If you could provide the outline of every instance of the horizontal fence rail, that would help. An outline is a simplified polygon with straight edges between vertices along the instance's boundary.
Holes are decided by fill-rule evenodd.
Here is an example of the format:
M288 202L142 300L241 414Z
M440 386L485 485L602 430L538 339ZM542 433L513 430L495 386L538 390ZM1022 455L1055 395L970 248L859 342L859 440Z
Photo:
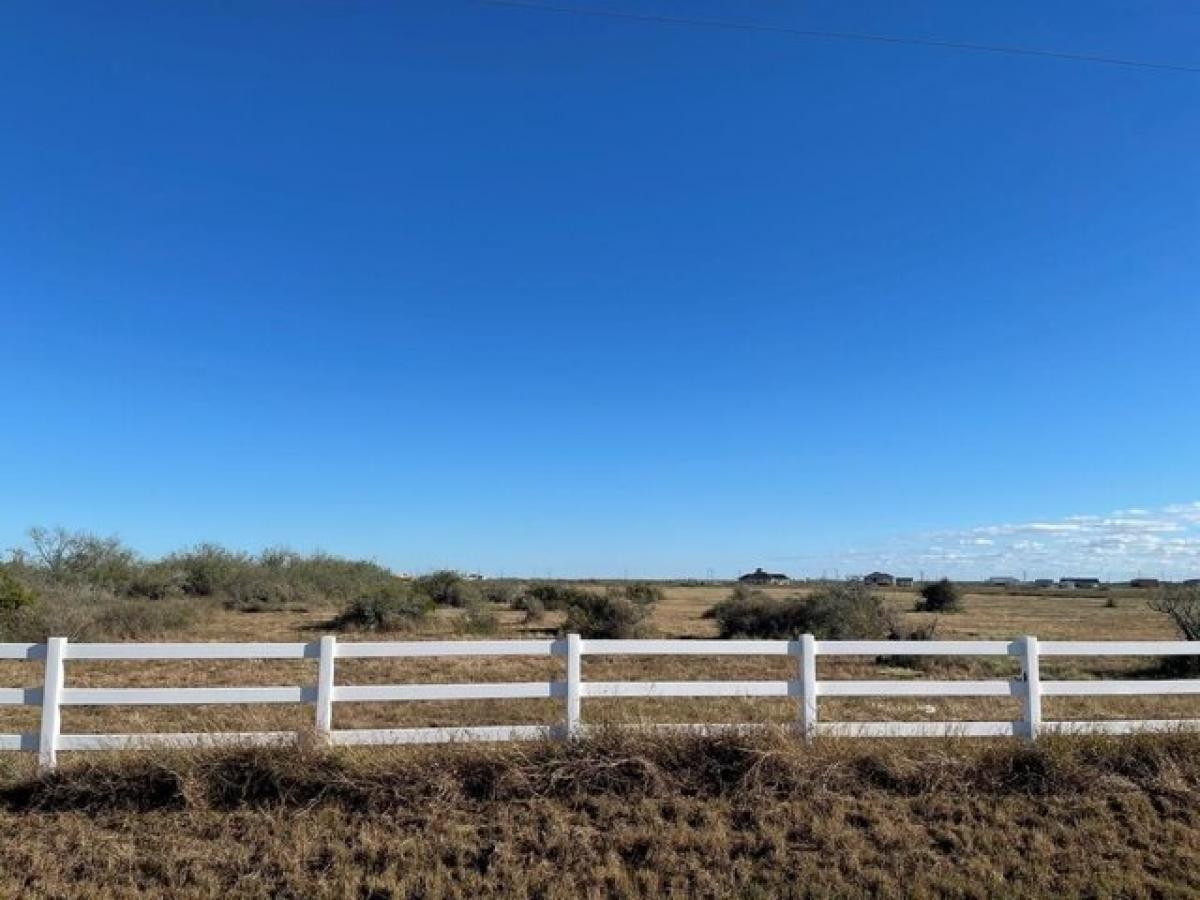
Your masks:
M1200 679L1041 680L1039 665L1042 657L1149 656L1200 655L1200 642L1039 641L1033 636L1011 641L818 641L808 634L796 640L586 640L572 634L556 640L340 642L330 635L309 643L73 643L55 636L44 644L0 643L0 660L41 662L42 684L36 687L0 687L0 706L40 707L40 729L32 733L0 734L0 751L35 752L43 770L55 767L59 751L120 749L153 746L182 747L292 744L296 732L62 734L62 707L225 704L311 704L315 709L314 730L331 745L405 744L462 741L504 741L575 737L584 732L581 715L583 698L792 698L796 703L796 730L804 737L1022 737L1031 740L1044 733L1127 733L1200 729L1200 719L1042 721L1041 697L1200 695ZM66 662L79 661L316 660L316 684L252 687L74 687L67 684ZM504 699L555 699L564 702L560 724L359 729L333 729L333 709L337 702L372 703ZM517 682L338 685L335 661L345 659L514 656L562 658L562 680ZM794 659L795 678L786 680L726 681L584 681L581 660L586 656L785 656ZM1021 719L1014 721L905 721L821 722L817 714L821 697L863 698L964 697L1016 698L1021 704ZM894 657L900 656L1015 657L1020 663L1019 677L978 680L818 680L816 666L819 657ZM771 726L698 724L639 726L657 729L708 732Z

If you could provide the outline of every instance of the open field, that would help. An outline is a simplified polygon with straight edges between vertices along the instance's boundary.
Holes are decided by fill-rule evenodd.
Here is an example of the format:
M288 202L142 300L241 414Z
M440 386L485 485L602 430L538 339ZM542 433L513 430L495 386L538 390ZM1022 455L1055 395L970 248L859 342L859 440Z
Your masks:
M1036 635L1044 639L1169 639L1175 636L1167 617L1147 609L1143 591L1118 596L1115 608L1103 597L1058 593L1030 596L988 592L968 595L965 612L938 616L938 637L973 639ZM312 724L311 706L262 705L190 707L68 707L63 712L63 732L302 730ZM100 662L77 661L67 664L68 684L78 687L124 687L314 684L316 661L212 661ZM365 728L494 724L552 724L561 720L561 702L553 700L338 703L335 728ZM561 659L465 658L406 660L343 660L338 663L338 684L549 680L560 677ZM789 699L586 699L583 719L589 723L721 722L795 722L797 708ZM785 679L793 675L787 658L653 658L615 657L585 659L585 678L594 680ZM1001 720L1018 718L1017 700L1006 698L822 699L820 712L824 720ZM242 612L215 607L188 630L165 636L177 640L312 641L336 610L316 605L304 611ZM1200 717L1200 701L1192 696L1147 698L1046 698L1044 714L1048 719L1157 718ZM1016 659L928 660L919 669L852 659L821 659L820 678L1006 677L1016 673ZM716 627L703 613L728 593L728 586L670 587L650 620L653 635L667 637L712 637ZM1045 661L1042 677L1083 678L1133 672L1147 660L1091 658ZM500 637L544 636L555 632L559 619L553 612L535 626L524 625L521 611L499 610ZM39 662L0 662L0 685L37 687L42 676ZM0 731L36 731L36 708L0 708ZM414 636L454 637L459 612L443 609ZM886 596L898 610L910 610L915 594L895 590ZM0 765L11 770L32 764L26 755L16 759L0 758ZM913 623L930 619L926 614L907 613ZM793 589L772 587L771 592L782 596Z
M821 741L809 749L783 732L710 738L601 734L580 744L264 750L63 754L60 773L37 778L30 754L0 754L0 896L448 897L487 894L536 897L677 896L1192 896L1200 891L1200 735L1047 739L1032 748L1013 740ZM1171 622L1147 608L1144 592L1092 597L1062 592L1027 597L988 591L967 595L965 612L939 617L938 638L1173 639ZM64 708L63 732L309 730L311 706ZM161 686L313 684L315 661L72 662L66 668L71 686ZM345 703L336 707L336 728L560 722L560 700ZM561 659L339 660L339 684L543 680L560 677ZM791 699L584 700L585 723L713 722L796 722ZM337 608L314 603L306 609L245 613L212 605L187 629L161 637L174 640L310 641L322 633ZM789 658L600 658L584 660L587 679L768 679L792 677ZM984 698L827 699L821 701L822 719L1017 719L1017 700ZM820 678L1002 677L1016 672L1016 659L926 662L919 668L840 658L819 659ZM1045 718L1200 718L1197 697L1127 698L1046 698ZM668 587L650 622L655 637L713 637L716 627L703 613L728 593L728 586ZM1133 673L1146 659L1044 660L1043 677L1084 678ZM542 637L557 630L560 613L528 626L521 612L504 609L497 637ZM460 611L442 610L404 638L458 636ZM40 662L0 662L0 686L39 685ZM0 731L36 730L36 709L0 709ZM896 610L910 610L915 595L897 590L886 595Z

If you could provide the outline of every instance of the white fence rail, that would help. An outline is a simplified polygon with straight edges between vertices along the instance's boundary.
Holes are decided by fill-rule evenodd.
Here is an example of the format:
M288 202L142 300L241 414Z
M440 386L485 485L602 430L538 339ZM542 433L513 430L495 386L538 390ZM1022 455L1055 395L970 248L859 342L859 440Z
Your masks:
M1031 740L1046 732L1096 732L1118 734L1200 728L1200 719L1162 720L1042 721L1042 696L1147 696L1200 694L1200 680L1040 680L1040 657L1200 655L1198 644L1186 642L1039 642L1034 636L1010 641L818 641L808 634L796 640L582 640L577 634L556 640L343 642L329 635L311 643L72 643L58 636L43 644L0 644L0 660L42 661L42 687L0 688L0 705L41 707L40 729L34 733L0 734L0 750L37 752L42 769L54 768L58 751L109 749L159 745L283 744L296 740L294 732L98 734L62 734L61 711L66 706L238 704L313 704L315 730L333 745L517 740L581 735L583 698L794 697L797 729L805 737L1021 736ZM137 688L68 686L66 663L79 660L305 660L318 660L316 684L265 687ZM393 702L484 699L562 699L564 706L561 724L375 729L333 729L333 709L336 702ZM563 680L540 682L447 684L338 685L335 664L340 659L477 656L562 657L565 663ZM786 656L795 659L795 678L784 681L583 681L583 656ZM1017 721L865 722L821 722L817 716L820 697L1007 697L1020 699L1023 713ZM963 680L817 680L817 659L824 656L895 656L900 655L1017 657L1021 674L1015 679ZM751 726L722 725L653 726L710 730Z

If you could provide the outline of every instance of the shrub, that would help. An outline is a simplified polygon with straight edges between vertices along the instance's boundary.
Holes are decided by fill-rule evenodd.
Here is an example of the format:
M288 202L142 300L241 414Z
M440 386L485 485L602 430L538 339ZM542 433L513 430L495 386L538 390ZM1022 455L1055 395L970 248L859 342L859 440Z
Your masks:
M0 565L0 614L12 612L32 604L37 598L35 592L10 573L7 567Z
M925 585L921 590L921 595L915 606L915 610L921 612L954 612L961 611L962 607L961 593L957 585L945 577L939 581Z
M717 604L705 613L705 618L715 618L722 638L748 637L753 638L790 638L802 633L807 622L806 612L800 598L775 599L770 597L764 592L738 584L727 599Z
M354 599L330 625L340 630L390 631L410 628L425 618L435 606L427 595L414 591L406 585L398 581L392 584L381 585Z
M540 600L535 597L524 598L524 603L523 607L525 611L524 623L529 624L539 622L544 619L546 611L544 606Z
M566 610L573 602L587 602L588 598L596 595L586 590L575 586L541 582L529 585L525 588L521 602L524 609L530 600L537 600L542 606L543 610Z
M181 631L193 623L202 610L196 601L180 599L153 600L131 598L86 585L46 585L34 601L0 616L0 641L43 642L49 636L64 636L74 640L127 640L156 638L166 633Z
M1149 609L1168 615L1182 639L1190 641L1200 640L1200 585L1164 585L1148 603ZM1173 656L1164 658L1158 666L1158 674L1173 676L1194 676L1200 674L1200 656Z
M520 594L518 585L513 582L504 580L487 580L482 586L482 597L486 602L505 606L514 606Z
M138 564L136 553L122 544L117 537L102 538L84 531L72 532L60 527L51 528L33 527L27 532L33 548L32 560L50 581L57 583L82 583L119 593L128 585Z
M167 564L158 563L154 564L144 564L137 567L125 588L125 594L131 597L158 600L164 599L177 589L179 581L176 570Z
M413 590L427 597L437 606L464 608L481 601L481 594L478 587L467 581L458 573L451 570L440 570L415 579L413 583Z
M661 601L664 596L662 589L655 585L642 582L625 583L614 589L625 596L630 602L641 605L652 605Z
M881 598L860 585L833 585L807 596L775 599L762 592L738 585L729 598L715 606L706 616L717 619L722 638L742 637L770 639L791 639L807 632L824 640L859 639L887 639L894 633L894 620Z
M485 603L477 602L467 607L458 624L460 632L473 635L488 635L495 634L499 627L499 617L495 611Z
M272 577L260 571L249 569L227 587L224 600L225 608L247 612L258 612L279 610L300 605L311 599L311 595L302 586L285 579Z
M170 555L164 562L177 570L181 588L187 594L205 597L225 592L237 581L244 578L251 565L251 560L246 554L232 552L216 544L207 543Z
M938 621L934 619L923 624L907 625L897 620L891 626L888 639L902 641L926 641L935 639ZM877 664L917 669L928 671L939 666L939 658L923 655L887 655L876 658Z
M277 578L291 582L307 595L324 597L337 602L344 602L376 586L392 581L394 577L386 568L370 561L343 559L320 551L307 556L284 548L263 550L256 562Z
M129 599L125 598L98 606L86 629L89 636L118 640L136 640L161 636L167 633L183 630L195 621L197 613L196 605L180 599L170 600Z
M644 631L644 622L650 610L650 604L633 602L622 590L616 589L603 594L581 591L567 608L567 615L562 631L569 633L576 633L585 638L595 638L622 639L640 637Z

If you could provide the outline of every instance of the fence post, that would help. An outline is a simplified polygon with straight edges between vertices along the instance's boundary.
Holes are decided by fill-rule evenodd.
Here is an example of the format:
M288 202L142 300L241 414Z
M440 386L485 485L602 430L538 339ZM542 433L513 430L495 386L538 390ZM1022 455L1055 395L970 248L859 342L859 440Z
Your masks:
M1022 678L1025 683L1025 690L1023 706L1023 715L1024 737L1032 742L1037 738L1041 722L1041 695L1038 639L1034 636L1026 636L1022 643Z
M567 739L578 737L581 730L581 670L582 642L579 634L568 634L566 638L566 691L565 714L565 735Z
M318 670L317 691L315 706L315 727L319 738L328 743L332 729L333 697L335 677L336 636L327 635L320 638Z
M50 637L47 642L42 699L42 711L38 750L38 769L43 772L55 770L57 761L57 754L61 724L61 698L65 674L64 660L67 642L66 637Z
M817 645L813 635L807 634L801 636L800 650L801 714L801 727L803 738L806 743L811 743L815 737L818 718L817 699L817 680L816 667Z

